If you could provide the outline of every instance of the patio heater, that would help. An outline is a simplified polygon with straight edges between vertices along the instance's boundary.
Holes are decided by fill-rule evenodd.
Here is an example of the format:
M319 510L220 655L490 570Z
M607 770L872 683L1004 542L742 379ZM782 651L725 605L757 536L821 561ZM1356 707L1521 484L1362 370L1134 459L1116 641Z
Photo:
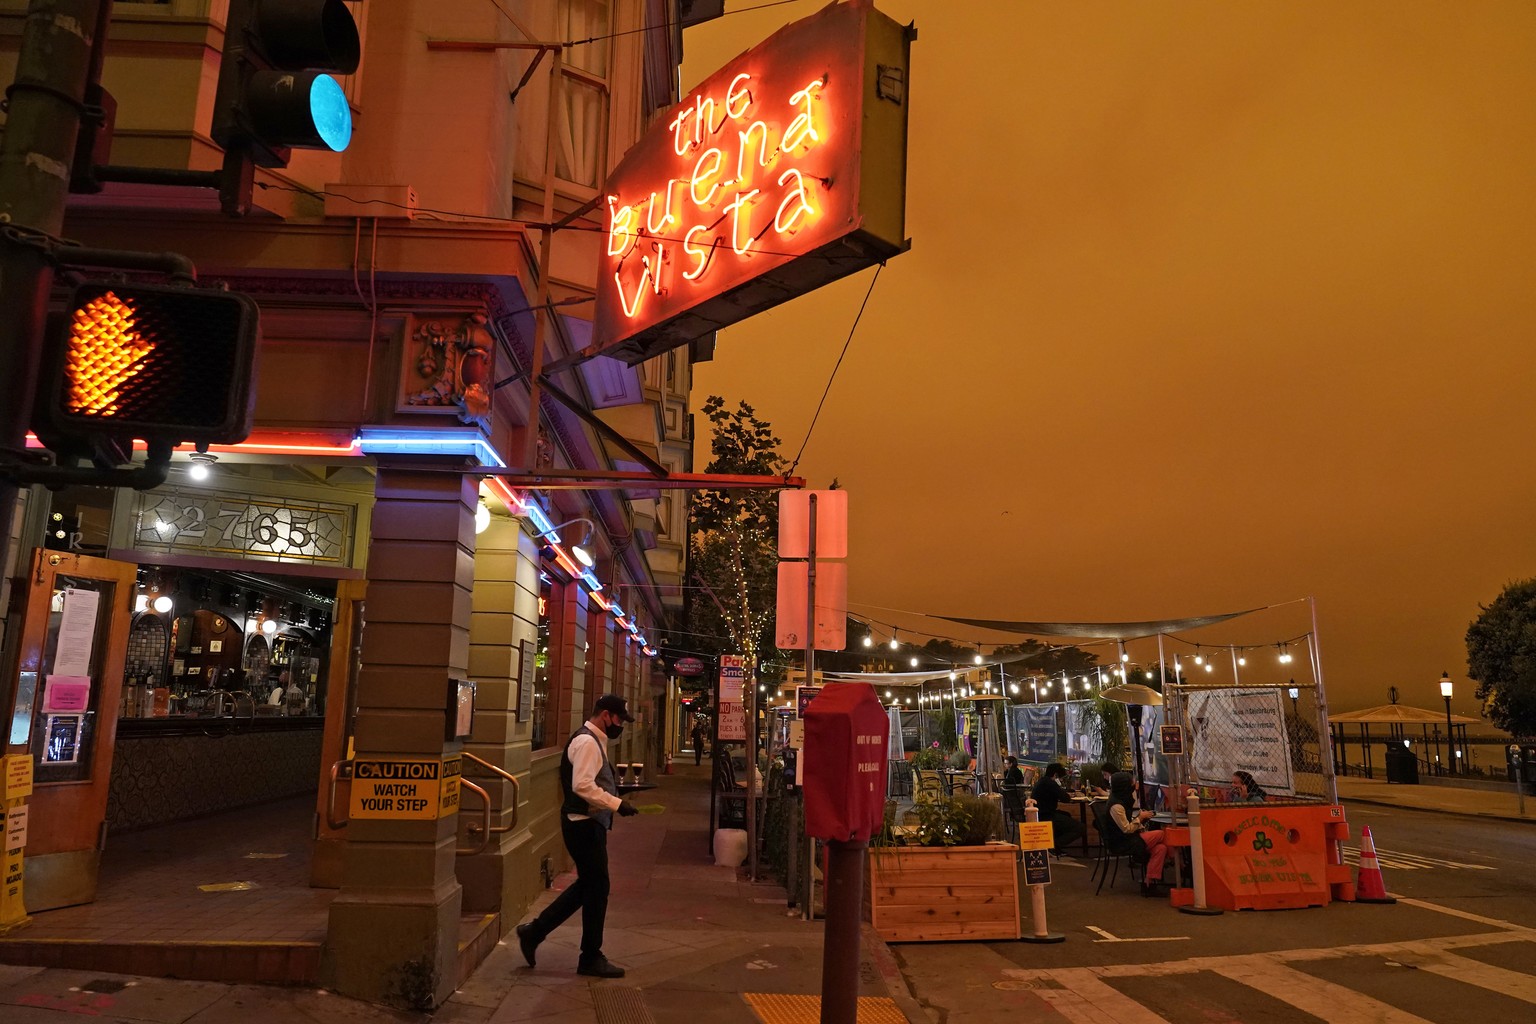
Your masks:
M976 760L975 773L978 783L977 792L994 792L996 788L994 777L1000 775L1003 769L1000 751L1002 737L1006 735L1007 725L1004 717L1007 712L1007 699L1003 694L973 694L970 699L976 718Z
M1135 683L1123 683L1100 691L1103 697L1126 705L1133 749L1134 771L1138 793L1144 785L1144 776L1141 734L1143 706L1161 706L1164 702L1162 695L1157 691L1143 684Z

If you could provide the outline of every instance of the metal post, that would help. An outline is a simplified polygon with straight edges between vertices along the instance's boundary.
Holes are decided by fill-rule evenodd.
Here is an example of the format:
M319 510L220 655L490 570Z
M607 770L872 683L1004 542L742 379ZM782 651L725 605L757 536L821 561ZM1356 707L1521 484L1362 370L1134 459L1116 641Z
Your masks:
M23 27L14 81L7 95L7 123L0 149L0 223L6 230L0 241L0 382L0 453L23 451L30 422L47 300L54 274L42 248L29 243L62 234L68 185L96 45L100 43L111 17L111 0L31 0ZM0 476L0 568L9 565L11 531L18 494L17 483Z
M1447 755L1449 774L1456 774L1454 735L1454 728L1451 709L1451 697L1447 695L1444 699L1446 707L1447 723Z
M1022 941L1040 944L1051 944L1064 942L1066 937L1061 933L1053 933L1049 931L1046 913L1045 884L1031 884L1026 886L1030 893L1033 933L1022 937ZM1031 797L1025 801L1025 822L1030 823L1038 823L1039 819L1038 805ZM1049 863L1050 851L1029 851L1044 853L1048 869ZM1021 850L1021 856L1025 855Z
M1336 805L1339 801L1336 776L1333 769L1332 746L1328 726L1328 715L1324 679L1321 665L1320 646L1318 638L1317 614L1315 597L1308 597L1312 627L1308 637L1308 648L1314 680L1318 734L1320 767L1324 770L1326 793L1329 803ZM1331 749L1325 750L1320 749L1325 744Z
M863 889L863 867L867 841L828 841L828 859L825 877L826 909L823 942L823 959L820 1021L824 1024L856 1024L861 944L860 936Z
M1190 789L1187 795L1188 815L1192 868L1193 904L1179 907L1180 912L1198 915L1212 916L1222 914L1222 909L1207 906L1203 851L1203 841L1200 820L1200 801L1197 789Z
M805 686L814 685L815 645L816 616L815 612L817 533L817 494L813 491L808 496L807 612L805 648ZM814 920L814 885L815 837L806 836L807 844L805 900L802 909L802 918L807 921ZM799 767L799 783L803 790L805 782L805 766L803 762ZM828 882L824 876L824 886Z

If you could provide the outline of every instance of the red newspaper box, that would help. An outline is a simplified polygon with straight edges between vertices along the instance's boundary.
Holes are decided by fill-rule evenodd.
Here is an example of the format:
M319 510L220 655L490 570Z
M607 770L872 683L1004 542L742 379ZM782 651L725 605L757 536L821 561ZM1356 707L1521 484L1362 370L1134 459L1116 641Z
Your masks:
M889 719L872 686L860 683L841 683L826 686L809 704L804 715L806 776L803 785L807 835L840 842L867 841L879 832L883 824L886 784Z

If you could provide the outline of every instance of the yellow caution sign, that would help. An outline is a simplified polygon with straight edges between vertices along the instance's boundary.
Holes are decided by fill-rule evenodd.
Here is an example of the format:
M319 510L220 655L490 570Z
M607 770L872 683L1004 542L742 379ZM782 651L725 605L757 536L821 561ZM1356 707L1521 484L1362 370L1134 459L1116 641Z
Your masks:
M1055 847L1053 823L1049 821L1042 822L1024 822L1019 824L1019 843L1021 850L1029 851L1036 850L1051 850Z
M23 852L27 841L29 809L25 798L31 794L33 786L33 761L30 753L4 757L0 775L3 780L3 797L0 801L0 934L30 920L25 911L23 889Z
M349 816L355 819L431 820L457 813L462 759L456 756L448 759L363 759L355 761L351 790Z

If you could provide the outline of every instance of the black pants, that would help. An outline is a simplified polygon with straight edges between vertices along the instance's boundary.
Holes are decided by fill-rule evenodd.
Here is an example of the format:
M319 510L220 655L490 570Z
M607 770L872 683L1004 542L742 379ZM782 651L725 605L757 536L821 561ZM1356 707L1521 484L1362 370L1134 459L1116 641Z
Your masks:
M1056 852L1060 853L1072 843L1081 838L1083 834L1083 830L1078 819L1067 811L1058 810L1052 813L1050 819L1053 824L1053 830Z
M580 909L582 913L581 959L585 961L602 956L605 920L610 888L607 848L608 829L600 822L590 818L574 821L562 818L562 837L576 867L577 879L569 886L531 922L535 936L540 942Z
M696 762L696 767L702 764L702 744L701 740L695 739L693 744Z

